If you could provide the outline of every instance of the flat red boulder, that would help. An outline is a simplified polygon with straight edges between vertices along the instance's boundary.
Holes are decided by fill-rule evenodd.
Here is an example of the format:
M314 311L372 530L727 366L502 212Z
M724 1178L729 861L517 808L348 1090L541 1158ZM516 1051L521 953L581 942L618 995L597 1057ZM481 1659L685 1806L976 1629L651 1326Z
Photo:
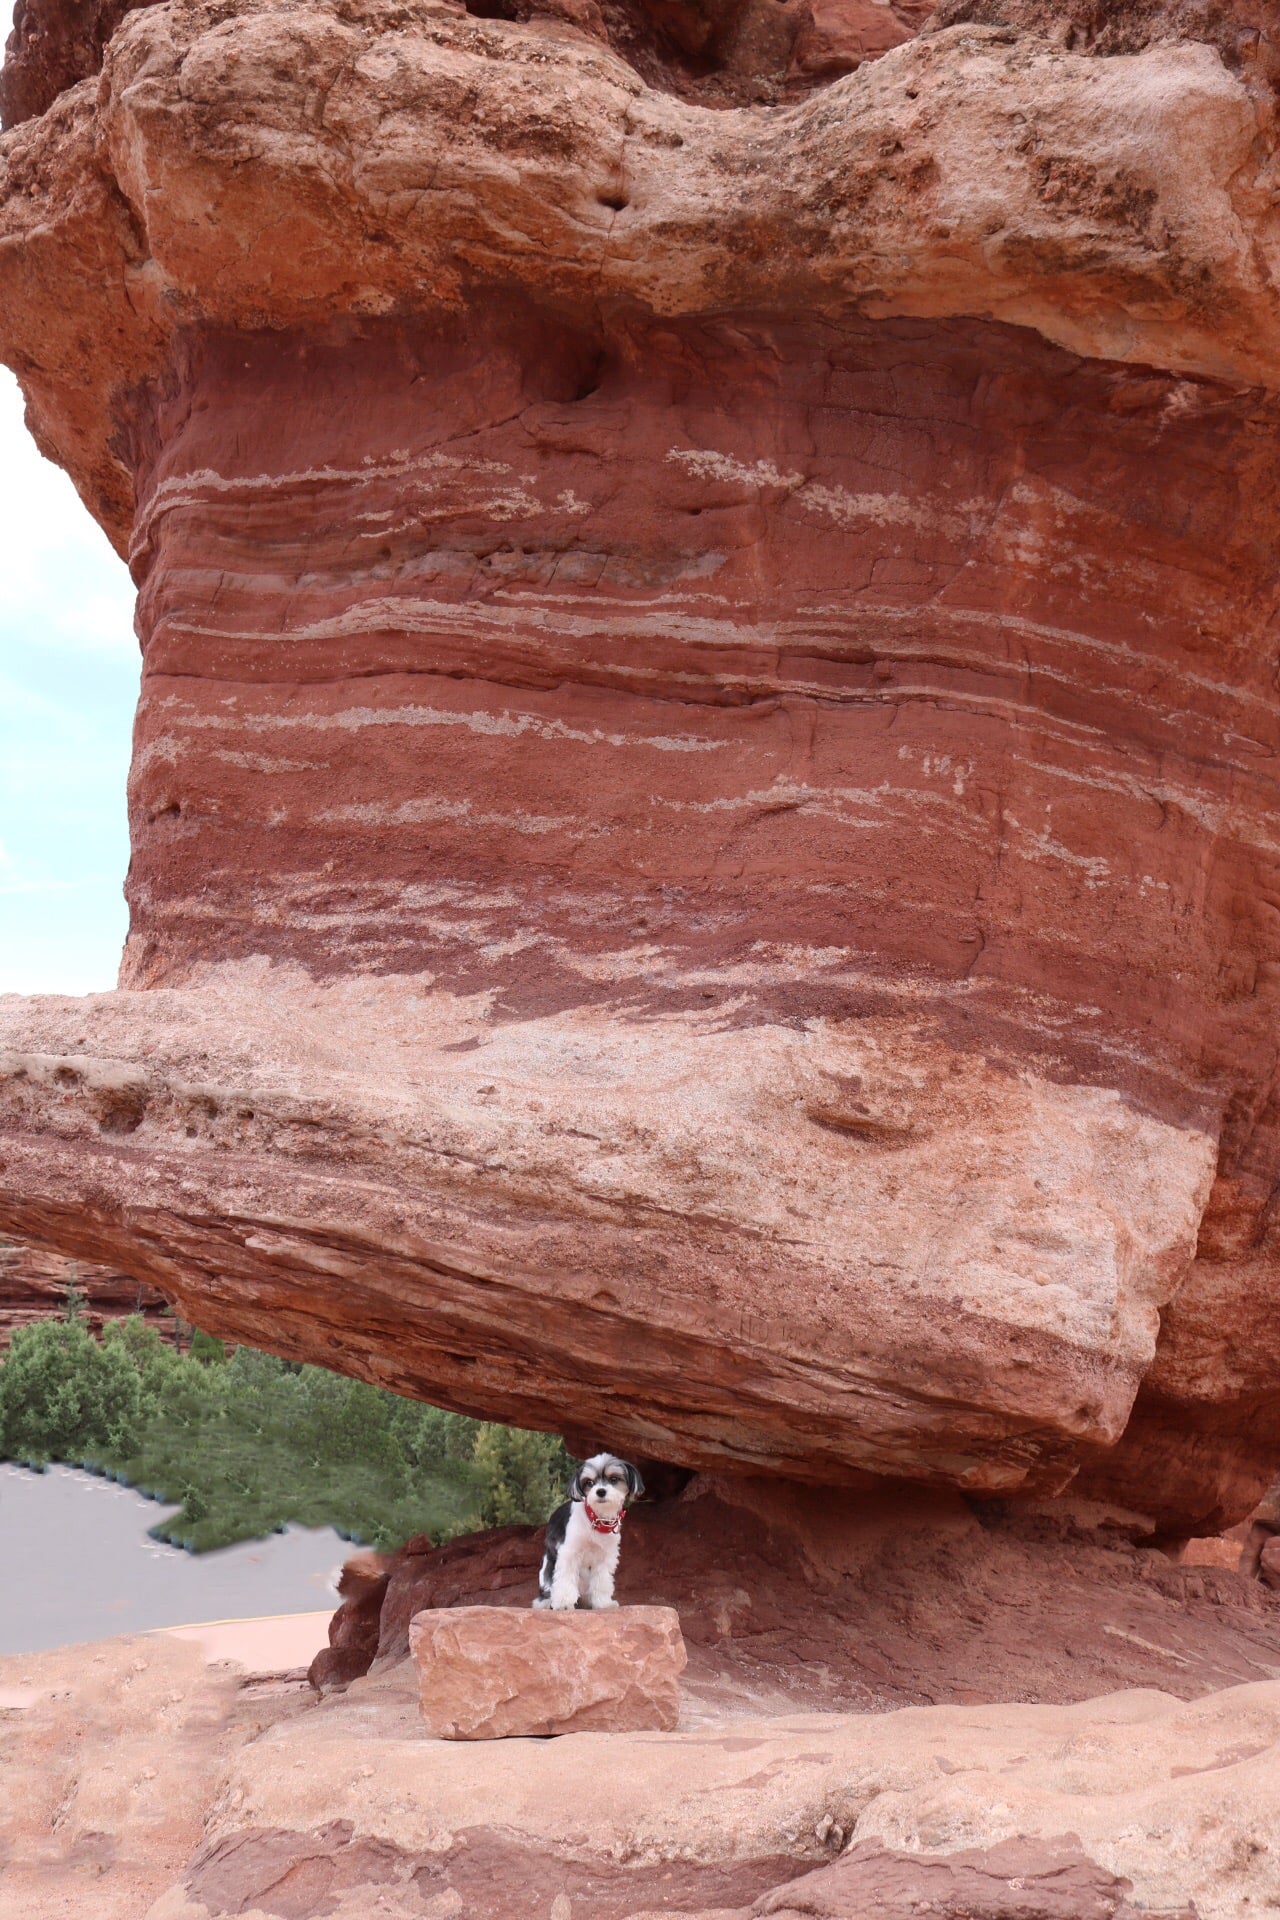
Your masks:
M670 1731L677 1725L680 1676L687 1658L677 1613L671 1607L647 1606L594 1611L556 1612L477 1606L422 1611L410 1623L410 1649L419 1675L423 1721L429 1736L447 1739L489 1739L582 1732Z

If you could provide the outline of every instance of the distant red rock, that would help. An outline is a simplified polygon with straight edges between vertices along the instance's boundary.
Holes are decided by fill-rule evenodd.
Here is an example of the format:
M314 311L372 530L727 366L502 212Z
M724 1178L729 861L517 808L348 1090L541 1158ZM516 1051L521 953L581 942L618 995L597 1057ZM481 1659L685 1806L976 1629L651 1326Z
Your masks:
M792 54L793 69L806 75L831 77L852 71L913 37L912 30L885 0L812 0L808 16L797 35Z
M23 1246L0 1236L0 1347L7 1344L15 1329L65 1313L74 1289L85 1322L96 1334L109 1321L137 1314L166 1333L172 1331L172 1306L157 1289L122 1272Z

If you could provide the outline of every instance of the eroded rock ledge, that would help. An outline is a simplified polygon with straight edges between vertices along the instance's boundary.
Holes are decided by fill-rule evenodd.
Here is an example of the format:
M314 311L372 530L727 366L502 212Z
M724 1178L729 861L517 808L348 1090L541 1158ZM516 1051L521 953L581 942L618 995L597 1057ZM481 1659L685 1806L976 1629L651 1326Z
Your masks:
M132 780L132 931L118 995L0 1004L0 1224L161 1285L197 1323L497 1417L584 1430L659 1459L847 1481L868 1470L995 1492L1085 1487L1169 1532L1206 1532L1252 1507L1280 1452L1274 1331L1280 836L1277 826L1275 124L1264 38L1240 15L1146 11L1123 48L1037 20L942 23L787 105L710 104L624 61L587 21L476 19L449 6L170 4L128 13L87 78L0 141L0 351L23 375L35 429L133 560L146 665Z
M651 87L604 45L561 21L479 21L440 0L405 8L360 0L323 5L174 3L128 14L107 47L100 80L74 86L4 140L0 321L6 355L26 380L36 427L123 545L133 507L137 458L120 439L131 389L172 380L175 329L193 322L250 329L328 326L338 315L505 309L504 284L596 324L611 313L986 316L1035 329L1072 351L1248 385L1276 383L1274 101L1264 81L1198 40L1100 59L1006 28L964 24L902 45L792 107L713 112Z

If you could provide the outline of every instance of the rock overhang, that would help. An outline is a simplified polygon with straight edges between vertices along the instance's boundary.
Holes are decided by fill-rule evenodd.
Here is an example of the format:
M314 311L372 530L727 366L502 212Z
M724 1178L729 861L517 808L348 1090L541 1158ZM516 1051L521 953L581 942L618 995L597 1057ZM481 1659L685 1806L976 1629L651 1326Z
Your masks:
M918 1019L813 1023L805 1030L669 1014L637 1025L602 1008L492 1025L478 1008L397 980L317 987L252 968L225 968L199 991L125 992L88 1003L8 1003L26 1034L60 1030L72 1008L89 1044L129 1055L3 1056L6 1214L25 1233L127 1252L203 1326L305 1355L319 1344L383 1385L428 1388L468 1412L501 1409L529 1424L595 1423L643 1455L849 1481L868 1468L988 1491L1057 1490L1082 1456L1117 1439L1154 1348L1158 1309L1188 1263L1214 1155L1207 1135L1145 1119L1109 1091L1039 1083L929 1042Z
M714 110L660 89L566 23L481 21L441 6L151 6L117 28L101 71L4 138L0 343L25 380L35 428L133 558L147 664L134 765L129 988L113 1002L9 1005L3 1218L33 1235L144 1268L207 1324L532 1425L588 1422L654 1456L839 1478L867 1467L995 1491L1056 1487L1117 1442L1145 1375L1150 1433L1196 1428L1167 1520L1234 1502L1274 1465L1270 1368L1205 1361L1203 1296L1267 1324L1276 851L1269 505L1275 463L1272 134L1265 89L1199 41L1093 58L1003 26L960 24L912 41L792 106ZM1133 1500L1153 1492L1135 1424L1109 1461ZM1210 1219L1245 1220L1195 1248L1216 1163Z

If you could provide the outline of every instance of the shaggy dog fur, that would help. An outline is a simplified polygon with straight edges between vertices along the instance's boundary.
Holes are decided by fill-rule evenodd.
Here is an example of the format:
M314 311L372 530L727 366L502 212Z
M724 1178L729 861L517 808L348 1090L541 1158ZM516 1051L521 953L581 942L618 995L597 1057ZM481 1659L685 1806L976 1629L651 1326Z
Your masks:
M620 1550L621 1526L627 1505L643 1493L643 1481L634 1466L612 1455L602 1452L585 1461L569 1486L569 1499L553 1513L548 1523L535 1608L559 1610L614 1607L613 1588Z

